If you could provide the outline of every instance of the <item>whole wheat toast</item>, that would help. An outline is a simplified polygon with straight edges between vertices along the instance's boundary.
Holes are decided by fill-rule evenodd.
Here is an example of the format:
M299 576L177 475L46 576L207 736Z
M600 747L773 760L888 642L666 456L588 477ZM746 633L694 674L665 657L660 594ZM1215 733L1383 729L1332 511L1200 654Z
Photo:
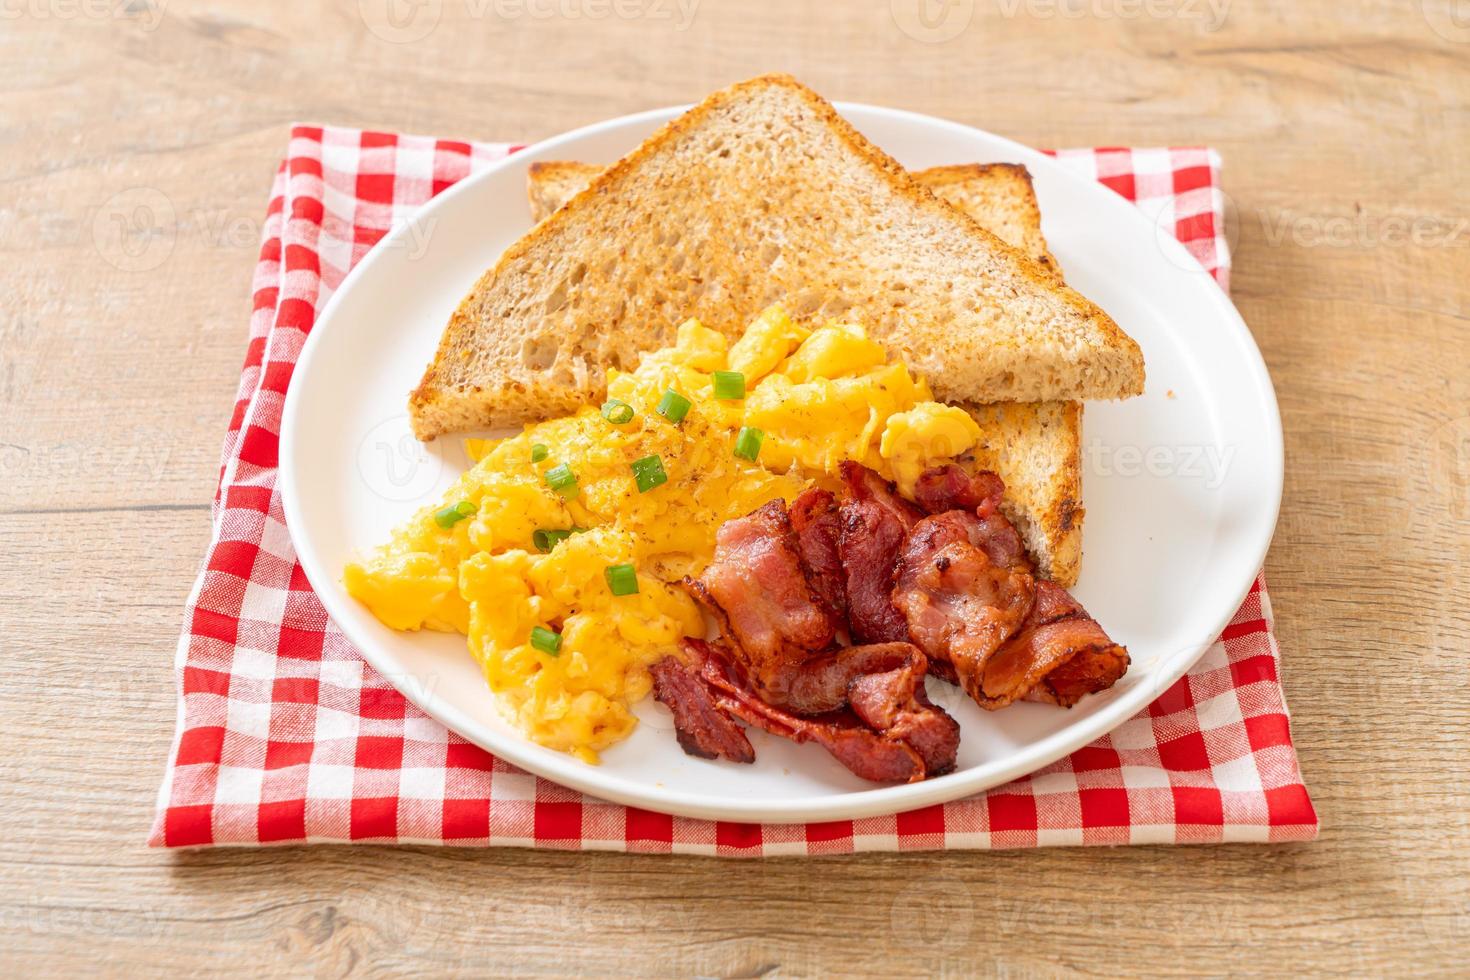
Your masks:
M1074 401L1044 401L966 406L981 425L982 439L972 452L976 465L999 474L1008 487L1002 509L1022 535L1042 574L1064 586L1074 585L1080 571L1082 527L1081 456L1082 403ZM1039 208L1027 168L1014 164L969 164L914 171L912 176L1010 245L1022 251L1058 278L1062 275L1042 233ZM528 176L528 196L534 220L541 221L579 193L604 169L596 165L567 161L532 163Z
M480 279L450 320L433 361L409 401L410 419L419 438L560 415L601 396L607 368L632 368L642 352L672 343L676 324L691 316L734 337L761 308L780 300L797 319L816 320L846 314L927 377L944 400L977 401L1130 396L1143 390L1142 352L1103 311L926 189L846 123L825 100L786 76L764 76L716 93L644 142L518 242Z

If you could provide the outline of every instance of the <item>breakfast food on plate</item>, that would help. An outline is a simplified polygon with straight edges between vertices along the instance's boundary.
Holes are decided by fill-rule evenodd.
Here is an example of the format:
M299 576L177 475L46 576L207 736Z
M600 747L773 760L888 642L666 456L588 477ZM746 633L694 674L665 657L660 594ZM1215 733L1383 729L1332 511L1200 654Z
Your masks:
M681 745L691 754L748 763L755 757L735 718L797 742L817 741L856 775L879 781L914 781L953 768L960 732L952 717L929 701L921 683L926 671L959 683L980 706L992 711L1024 698L1066 706L1114 684L1128 668L1129 657L1061 586L1037 577L1018 535L998 509L1005 488L995 474L946 464L927 469L913 485L912 500L899 495L894 484L857 462L845 461L837 468L845 485L844 500L819 486L806 490L787 507L779 500L721 526L713 559L689 588L722 625L720 641L684 640L685 659L669 657L655 665L656 695L672 712ZM848 635L856 646L839 646L838 635Z
M647 140L507 251L473 288L447 325L435 357L410 398L409 417L419 438L564 414L602 396L610 369L631 369L644 351L670 344L676 325L689 315L732 338L754 312L779 299L803 325L841 316L863 324L875 339L929 378L940 398L962 401L1117 398L1141 392L1144 372L1140 349L1102 310L923 187L845 122L826 101L786 76L764 76L718 92Z
M949 716L928 702L921 683L932 662L944 664L986 708L1032 694L1068 704L1076 687L1050 683L1071 661L1052 648L1045 672L1001 643L988 653L936 626L919 647L893 624L930 618L889 600L898 562L925 509L949 516L971 511L965 525L1010 543L1008 611L1019 631L1041 596L1015 533L998 511L1002 481L960 467L982 434L970 412L935 401L927 383L852 322L806 328L774 306L761 314L735 342L691 319L678 328L675 345L646 355L632 373L610 372L606 401L500 440L470 440L476 463L436 504L421 511L386 544L345 570L345 587L390 628L461 631L509 717L533 740L587 759L630 734L637 721L629 708L654 687L675 712L684 746L735 761L754 756L735 718L800 741L817 741L858 774L877 779L917 779L951 767L959 737ZM1003 690L990 687L990 659L1007 657L1031 665ZM728 624L724 640L707 648L701 604ZM969 586L924 581L914 588L953 604L949 591ZM839 632L861 645L843 648Z
M1001 509L1022 536L1042 575L1064 587L1075 585L1080 570L1082 525L1081 452L1082 403L1077 401L1001 402L965 405L981 426L982 438L971 451L975 467L996 472L1008 487ZM1042 235L1040 212L1028 170L1016 164L968 164L917 170L911 175L940 198L957 207L1005 243L1025 253L1060 280L1062 274ZM532 164L528 170L528 196L534 220L541 221L587 187L605 168L584 163L552 161Z
M845 123L823 99L784 76L765 76L715 94L608 169L559 162L532 165L528 190L539 224L480 279L452 317L409 407L418 437L522 424L514 437L466 440L474 465L437 501L343 573L346 588L390 628L462 632L506 716L533 741L591 762L635 729L633 706L651 692L672 714L678 743L692 756L751 764L758 754L746 727L822 747L851 772L874 781L917 781L954 768L962 735L954 717L928 699L927 677L953 682L986 711L1027 699L1066 707L1119 681L1130 657L1067 591L1080 564L1080 399L1126 397L1143 390L1141 351L1103 312L1066 286L1044 239L1028 172L1014 165L961 165L908 174Z

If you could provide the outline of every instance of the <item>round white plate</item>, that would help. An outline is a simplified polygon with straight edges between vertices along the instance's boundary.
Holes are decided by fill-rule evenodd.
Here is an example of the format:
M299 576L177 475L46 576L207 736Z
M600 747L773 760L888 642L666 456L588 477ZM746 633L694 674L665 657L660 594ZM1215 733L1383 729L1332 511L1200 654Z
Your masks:
M412 511L435 498L467 465L460 438L445 438L425 449L410 436L404 407L450 315L476 278L531 226L525 194L527 165L539 160L614 161L683 109L673 108L607 121L537 144L452 187L383 239L345 280L318 319L295 369L282 421L281 488L290 533L309 580L331 616L367 659L413 702L453 730L518 767L604 799L692 817L779 822L840 819L895 812L961 797L1034 771L1102 735L1147 705L1190 667L1230 621L1262 563L1275 526L1283 478L1282 436L1273 387L1253 338L1228 299L1181 246L1117 194L1014 142L966 126L901 111L851 104L838 107L860 130L910 168L969 162L1021 162L1031 170L1042 209L1045 233L1071 284L1103 307L1142 345L1148 368L1147 394L1125 402L1089 404L1085 430L1085 561L1076 596L1115 639L1129 646L1134 663L1121 683L1069 710L1029 703L984 713L954 688L933 681L930 693L962 723L962 743L955 773L915 784L882 787L856 779L819 748L751 732L758 759L748 766L690 758L676 745L668 712L650 698L639 707L639 730L593 766L531 743L502 720L461 636L390 631L345 593L339 575L353 554L382 542Z

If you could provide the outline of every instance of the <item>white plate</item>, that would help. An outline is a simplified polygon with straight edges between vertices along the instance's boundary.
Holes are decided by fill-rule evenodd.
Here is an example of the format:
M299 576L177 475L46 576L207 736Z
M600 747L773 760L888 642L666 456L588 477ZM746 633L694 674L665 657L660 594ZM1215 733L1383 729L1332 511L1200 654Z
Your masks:
M1069 710L1025 703L987 714L946 684L930 684L935 699L959 718L963 732L957 772L916 784L882 787L856 779L815 745L799 746L752 731L758 759L750 766L694 759L679 750L667 712L650 699L640 706L640 728L594 767L530 743L501 719L461 636L392 632L345 593L340 571L354 553L379 543L419 506L435 498L466 466L461 440L447 437L425 451L408 433L405 405L452 311L477 277L530 226L525 193L527 166L537 160L613 161L682 109L670 108L604 122L537 144L455 185L380 242L345 280L317 321L294 372L285 409L280 466L285 513L300 562L331 616L372 665L428 714L508 762L588 794L649 809L702 818L780 822L839 819L894 812L955 799L1029 773L1094 740L1144 707L1195 663L1235 613L1263 561L1275 525L1283 479L1282 437L1274 391L1254 340L1228 300L1181 246L1115 193L1014 142L948 121L870 106L838 106L857 127L910 168L965 162L1023 162L1035 177L1046 233L1070 283L1102 306L1142 345L1148 367L1148 394L1125 402L1090 404L1086 413L1086 557L1076 595L1110 634L1130 649L1134 663L1121 683Z

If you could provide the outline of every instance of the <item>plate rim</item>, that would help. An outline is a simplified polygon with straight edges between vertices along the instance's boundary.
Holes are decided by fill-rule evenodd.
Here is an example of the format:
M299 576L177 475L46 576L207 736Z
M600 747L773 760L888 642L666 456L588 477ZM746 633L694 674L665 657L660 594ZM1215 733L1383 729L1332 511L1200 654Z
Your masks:
M380 663L374 645L335 612L347 600L337 594L338 580L296 529L303 522L295 461L301 386L289 383L282 412L277 477L288 534L310 585L333 621L359 654L410 702L450 730L506 762L558 784L607 801L690 818L784 824L886 815L963 798L1037 771L1115 729L1143 709L1189 670L1219 637L1245 599L1262 567L1278 523L1284 483L1284 440L1278 401L1264 357L1240 314L1218 283L1172 235L1153 235L1167 257L1207 283L1200 295L1226 322L1251 374L1252 390L1267 424L1264 464L1269 468L1269 532L1263 535L1243 584L1232 590L1233 600L1206 640L1168 655L1158 681L1125 693L1109 705L1030 744L1022 756L999 759L969 769L915 783L877 786L816 800L751 800L739 797L686 796L671 786L635 786L567 756L558 769L535 751L543 748L520 736L502 740L471 735L479 725L430 691L414 691L389 664ZM643 111L594 122L528 145L456 183L406 216L377 244L392 243L479 183L504 170L526 166L565 145L616 128L671 120L691 107L685 104ZM1065 168L1046 154L984 129L914 111L852 102L835 102L838 112L891 118L994 141L1035 173L1084 186L1121 220L1152 224L1132 202ZM390 248L374 247L349 271L315 319L292 370L292 381L306 376L335 310L358 281L367 277Z

